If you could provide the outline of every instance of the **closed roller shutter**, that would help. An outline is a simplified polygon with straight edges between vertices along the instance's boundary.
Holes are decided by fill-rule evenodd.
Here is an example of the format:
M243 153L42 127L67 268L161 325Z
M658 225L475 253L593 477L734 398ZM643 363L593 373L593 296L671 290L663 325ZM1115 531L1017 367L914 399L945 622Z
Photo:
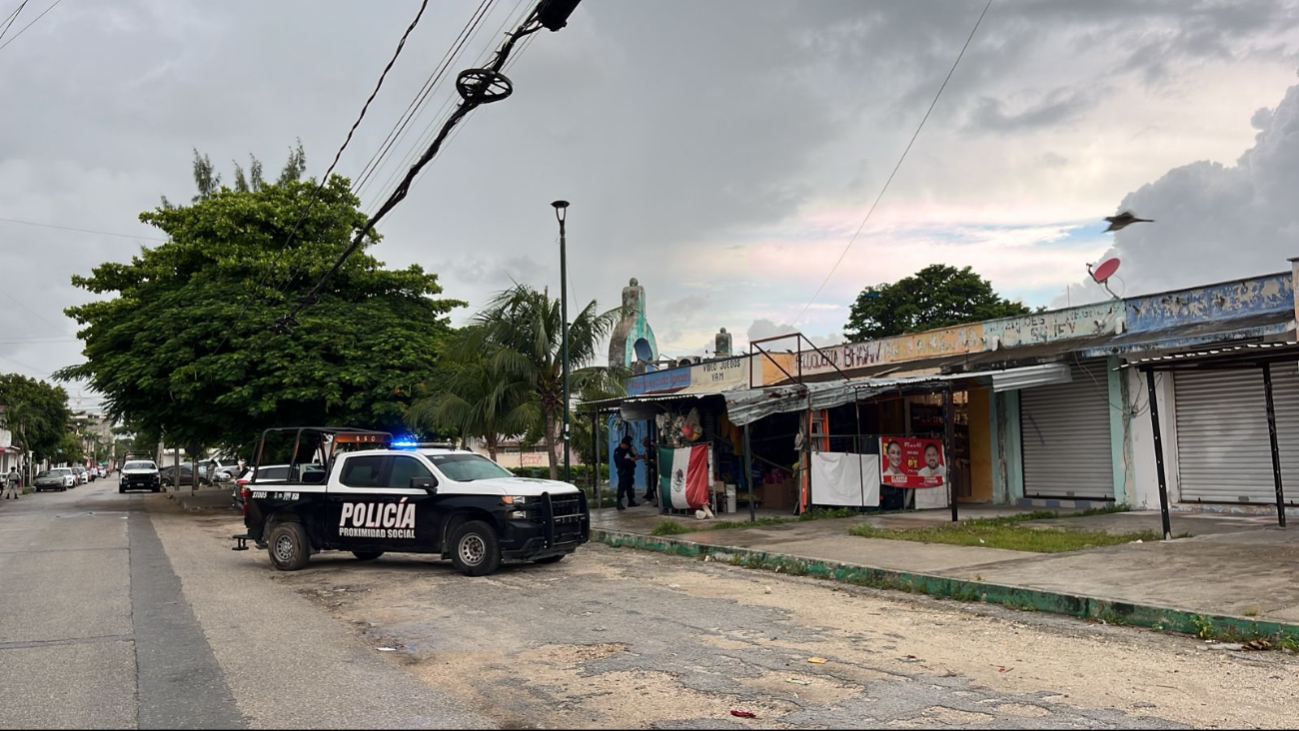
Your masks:
M1020 390L1023 475L1026 497L1112 500L1114 495L1109 406L1108 375L1104 361L1073 365L1071 383Z
M1259 369L1225 371L1179 372L1174 375L1175 408L1180 496L1183 501L1275 504L1275 493L1262 373ZM1299 376L1293 364L1272 366L1272 376L1283 484L1292 485L1295 495L1299 498Z

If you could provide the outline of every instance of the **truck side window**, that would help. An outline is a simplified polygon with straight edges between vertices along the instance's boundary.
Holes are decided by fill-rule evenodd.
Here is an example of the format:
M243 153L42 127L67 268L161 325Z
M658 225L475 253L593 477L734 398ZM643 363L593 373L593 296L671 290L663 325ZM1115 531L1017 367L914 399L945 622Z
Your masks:
M382 456L357 456L347 459L340 479L343 485L356 488L363 488L384 487L379 483L383 472L384 461L389 458Z
M388 481L388 488L410 488L412 478L420 478L433 479L432 473L417 459L412 457L396 456L393 463L390 477Z

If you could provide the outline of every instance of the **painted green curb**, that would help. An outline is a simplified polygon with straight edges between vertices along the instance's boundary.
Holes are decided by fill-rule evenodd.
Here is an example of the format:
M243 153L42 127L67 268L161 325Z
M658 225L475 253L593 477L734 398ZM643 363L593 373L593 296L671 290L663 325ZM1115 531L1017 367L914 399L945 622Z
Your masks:
M591 539L615 547L626 547L696 558L711 556L714 560L751 568L770 570L792 575L803 575L868 587L923 594L965 601L998 604L1023 611L1038 611L1127 625L1192 634L1200 637L1234 641L1267 638L1292 646L1299 643L1299 626L1223 615L1206 615L1184 610L1057 592L821 560L771 552L595 528L591 528Z

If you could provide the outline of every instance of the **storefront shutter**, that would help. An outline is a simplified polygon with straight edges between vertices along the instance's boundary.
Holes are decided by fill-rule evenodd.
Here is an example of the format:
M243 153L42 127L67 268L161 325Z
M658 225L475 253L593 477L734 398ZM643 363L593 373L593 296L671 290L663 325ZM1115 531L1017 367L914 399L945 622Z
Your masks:
M1177 458L1181 501L1275 504L1275 493L1262 373L1259 369L1225 371L1179 372L1174 375ZM1293 504L1299 499L1299 374L1293 364L1272 366L1272 375L1283 482L1289 486L1287 502Z
M1023 475L1026 497L1102 500L1112 500L1114 496L1108 379L1105 360L1072 365L1072 382L1020 390Z

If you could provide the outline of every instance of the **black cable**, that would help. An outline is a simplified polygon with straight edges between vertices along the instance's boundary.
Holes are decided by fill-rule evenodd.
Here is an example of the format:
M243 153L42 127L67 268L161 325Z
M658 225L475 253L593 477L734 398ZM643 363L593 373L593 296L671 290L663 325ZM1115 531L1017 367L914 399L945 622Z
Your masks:
M989 0L973 27L965 43L916 130L874 202L871 206L859 227L832 268L798 317L793 322L790 326L796 325L815 302L860 235L866 224L877 207L904 161L964 55L993 1Z
M4 218L0 218L0 222L11 223L37 227L42 227L77 232L132 239L164 242L168 239L153 237L132 235L85 229L33 222Z
M0 40L2 40L7 33L12 27L18 16L25 7L29 0L23 0L19 6L7 16L4 20L0 22L4 27L0 29Z
M416 163L408 171L395 190L357 233L349 246L337 259L333 265L307 293L301 297L290 313L279 319L278 326L289 331L296 323L296 316L307 306L317 301L319 293L332 276L338 272L349 257L358 250L364 240L383 217L407 196L413 180L437 153L448 135L463 118L483 103L482 95L467 95L447 120L432 143ZM494 61L486 70L498 74L519 40L542 29L535 9L520 27L512 32L497 52Z
M289 234L252 294L256 296L276 267L317 200L322 189L328 184L329 178L356 130L366 114L371 103L375 99L389 72L402 52L408 38L419 22L428 4L428 0L422 0L419 10L401 37L395 51L381 73L376 85L350 129L345 140L336 153L335 157L325 174L319 179L305 208L298 218ZM226 328L226 334L212 354L217 355L229 340L231 328ZM246 297L236 321L241 320L246 313L249 301Z
M7 41L0 45L0 50L2 50L21 36L24 32L47 14L63 0L54 0L56 1L43 12L14 35ZM14 19L15 21L17 16L15 12Z
M498 0L483 0L434 70L398 120L389 131L379 148L363 168L354 189L359 192L364 186L367 180L380 165L393 146L404 133L409 123L422 108L430 93L441 80L454 57L485 15L484 9L494 4Z

